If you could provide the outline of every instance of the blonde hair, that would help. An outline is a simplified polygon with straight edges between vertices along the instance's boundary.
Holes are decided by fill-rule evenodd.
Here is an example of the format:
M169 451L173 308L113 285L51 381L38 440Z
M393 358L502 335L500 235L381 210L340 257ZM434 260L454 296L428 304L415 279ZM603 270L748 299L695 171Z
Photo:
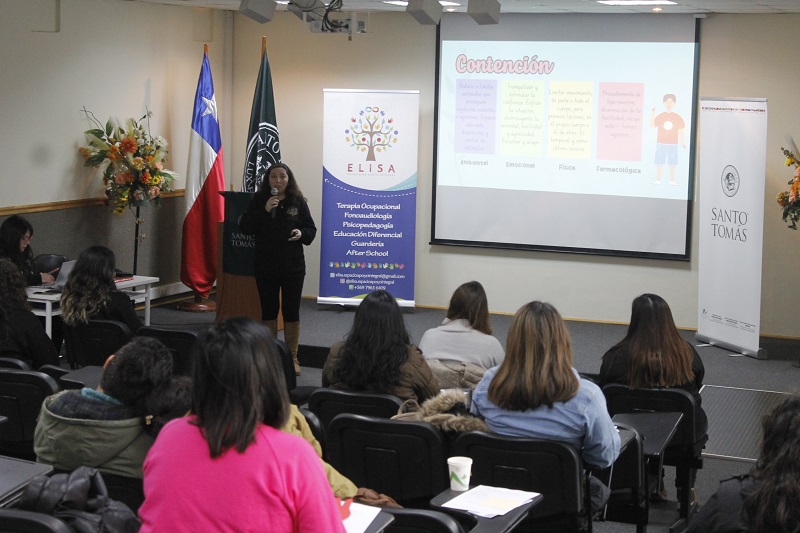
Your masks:
M579 381L573 369L573 356L569 334L563 319L552 305L534 300L518 310L513 319L508 334L505 358L488 388L488 398L501 408L513 411L523 411L545 405L552 407L555 402L566 402L578 393Z

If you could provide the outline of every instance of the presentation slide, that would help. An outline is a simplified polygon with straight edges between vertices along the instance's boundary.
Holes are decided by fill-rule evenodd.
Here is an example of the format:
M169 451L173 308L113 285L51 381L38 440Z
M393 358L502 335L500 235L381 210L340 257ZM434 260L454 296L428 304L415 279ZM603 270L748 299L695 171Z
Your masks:
M606 254L688 259L693 160L692 143L695 106L696 47L692 17L648 18L659 30L641 32L642 17L614 17L629 20L613 31L597 31L598 21L609 22L609 17L552 18L547 32L534 31L519 18L542 26L541 17L504 17L496 28L486 31L459 18L442 17L439 45L434 223L433 243L544 249Z

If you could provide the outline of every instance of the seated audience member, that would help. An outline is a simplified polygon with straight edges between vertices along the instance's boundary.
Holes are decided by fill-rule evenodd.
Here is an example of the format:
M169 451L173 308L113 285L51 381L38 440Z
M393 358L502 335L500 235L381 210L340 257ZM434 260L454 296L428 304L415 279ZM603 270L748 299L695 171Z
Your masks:
M535 301L524 305L514 316L508 334L505 358L502 364L487 371L473 393L471 408L472 413L483 417L491 431L504 435L563 441L572 445L587 465L602 468L610 466L620 453L620 437L608 413L601 389L591 381L581 378L573 367L573 356L570 339L565 323L556 309L549 304Z
M106 360L100 384L97 390L89 388L63 391L45 399L34 434L34 448L38 461L49 464L60 470L72 470L82 465L96 468L103 472L129 477L142 477L142 463L154 439L145 432L143 420L145 400L154 390L170 381L172 374L172 355L160 341L147 337L135 337Z
M762 420L763 438L759 458L748 475L734 477L721 482L720 487L701 508L699 512L692 520L688 532L693 533L745 533L800 532L800 431L800 396L796 393L787 398Z
M37 369L46 364L58 365L58 355L53 344L43 328L38 318L32 313L26 296L24 279L17 266L3 258L0 262L0 357L11 357L19 359L29 364L32 368Z
M418 348L411 343L399 305L391 294L383 290L376 290L367 295L356 310L353 325L345 341L336 343L332 346L322 372L322 385L326 387L392 394L403 399L421 402L438 394L440 386Z
M19 270L23 278L24 286L33 286L45 284L52 284L55 280L57 269L51 272L39 272L33 260L34 256L30 244L33 233L33 228L29 221L19 215L13 215L4 220L0 228L0 257L10 260ZM51 318L51 336L56 352L60 351L63 340L63 329L61 317L57 315ZM38 319L43 328L46 320L41 315ZM36 303L34 307L44 305Z
M184 376L174 376L167 382L154 389L144 400L142 409L144 429L154 440L163 427L171 420L189 415L191 410L192 394L192 387L191 378Z
M626 336L603 356L599 379L601 387L609 383L625 384L632 389L641 388L672 387L684 389L694 397L696 406L695 430L700 448L707 439L707 417L701 406L700 390L704 375L704 366L695 348L681 336L674 322L669 306L663 298L654 294L643 294L633 300L631 319ZM667 496L662 480L657 491L651 495L651 499L664 500ZM691 473L691 487L695 486L696 468ZM693 487L691 501L695 500ZM659 479L658 474L652 478Z
M91 246L81 253L70 274L61 296L60 304L64 323L70 326L85 324L92 319L113 320L123 322L134 332L143 326L130 300L126 294L116 289L114 280L115 272L115 256L111 250L102 246Z
M274 533L313 532L344 532L336 498L327 482L321 462L310 445L301 438L281 431L289 416L290 403L277 347L268 330L250 318L231 318L214 325L199 338L194 350L193 414L170 422L161 430L144 463L144 484L145 500L139 511L143 533L154 531L267 531Z
M418 346L442 388L470 388L477 385L485 370L498 365L504 360L504 350L499 341L491 335L492 331L489 317L487 297L482 285L476 281L471 281L458 287L452 295L446 317L441 326L425 332Z
M33 235L33 228L28 220L19 215L13 215L4 220L0 228L0 258L6 258L12 261L20 271L27 286L51 283L55 281L54 272L38 272L33 262L33 253L30 245L30 241Z

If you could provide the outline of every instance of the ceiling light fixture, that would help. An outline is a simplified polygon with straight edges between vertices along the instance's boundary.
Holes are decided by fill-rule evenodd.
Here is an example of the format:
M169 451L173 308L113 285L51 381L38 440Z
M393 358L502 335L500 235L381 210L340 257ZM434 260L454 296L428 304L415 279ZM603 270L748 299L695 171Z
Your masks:
M437 25L440 21L443 9L442 5L436 0L409 0L406 8L406 12L413 16L421 25Z
M480 25L495 24L499 23L500 10L501 6L499 0L469 0L468 4L467 13Z
M668 5L677 5L677 2L669 0L597 0L598 3L611 6L645 6Z

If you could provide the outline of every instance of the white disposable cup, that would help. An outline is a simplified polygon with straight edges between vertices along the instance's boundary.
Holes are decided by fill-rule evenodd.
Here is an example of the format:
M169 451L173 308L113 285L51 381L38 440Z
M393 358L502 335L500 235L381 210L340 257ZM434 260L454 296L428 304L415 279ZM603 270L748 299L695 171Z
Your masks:
M450 484L450 489L457 491L465 491L469 489L469 485L471 473L472 459L468 457L456 456L448 458L448 464Z

